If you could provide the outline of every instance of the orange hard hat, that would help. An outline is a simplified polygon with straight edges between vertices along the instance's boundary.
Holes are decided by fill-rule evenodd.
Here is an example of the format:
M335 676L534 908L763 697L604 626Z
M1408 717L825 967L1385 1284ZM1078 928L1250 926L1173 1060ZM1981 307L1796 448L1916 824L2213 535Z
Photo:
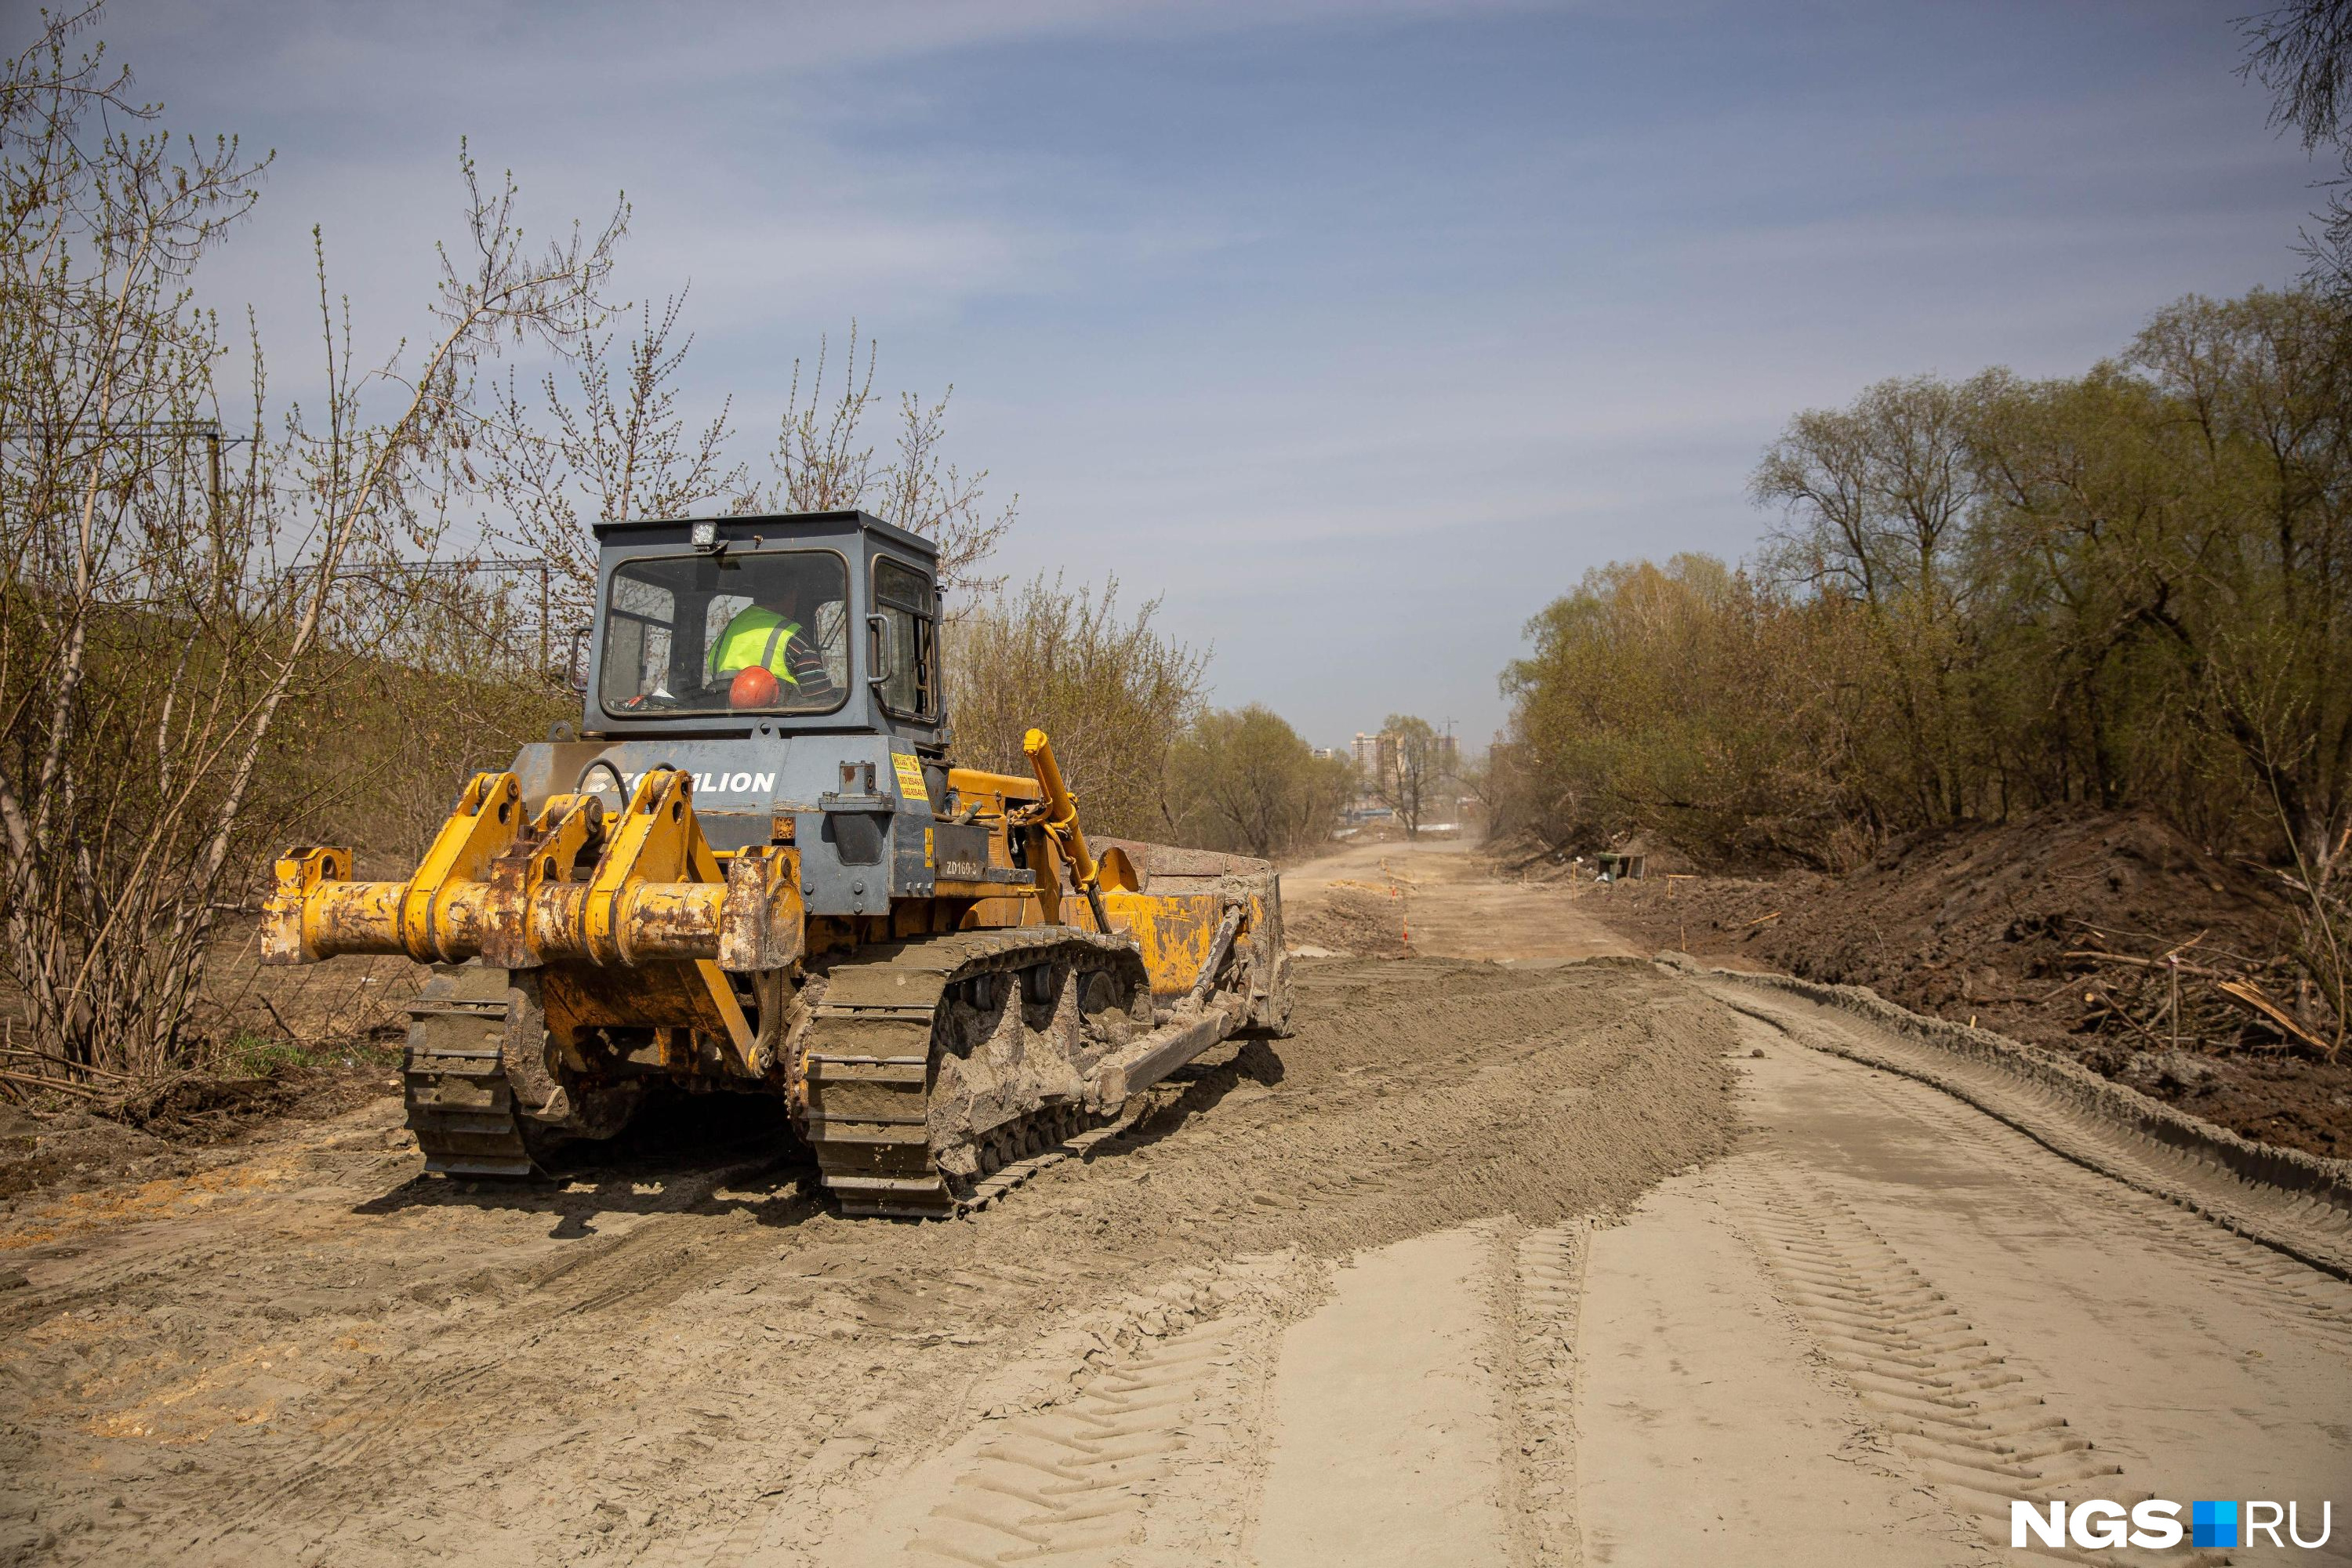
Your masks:
M770 669L758 665L741 669L733 677L729 689L730 708L739 710L762 709L776 706L781 695L781 682Z

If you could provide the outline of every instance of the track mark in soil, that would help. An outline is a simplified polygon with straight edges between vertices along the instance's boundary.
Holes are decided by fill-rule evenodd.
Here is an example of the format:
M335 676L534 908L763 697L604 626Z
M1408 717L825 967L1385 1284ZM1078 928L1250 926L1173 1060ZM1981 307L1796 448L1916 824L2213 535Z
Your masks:
M1008 1431L987 1445L907 1549L912 1559L996 1565L1045 1557L1077 1564L1104 1558L1140 1535L1140 1520L1172 1458L1187 1447L1186 1415L1202 1382L1232 1363L1233 1341L1247 1325L1229 1319L1203 1325L1103 1372L1076 1397L1047 1412L1013 1422Z
M1585 1558L1576 1518L1576 1358L1588 1226L1578 1224L1528 1231L1517 1238L1504 1281L1508 1293L1501 1318L1508 1342L1505 1353L1511 1400L1506 1428L1505 1467L1512 1492L1516 1537L1511 1544L1514 1568L1580 1568Z
M1747 1154L1727 1165L1719 1181L1737 1222L1758 1248L1784 1300L1798 1311L1827 1360L1845 1377L1878 1425L1957 1509L1978 1516L1989 1540L2006 1540L2011 1500L2077 1502L2096 1496L2128 1506L2153 1494L2127 1487L2123 1468L2099 1451L2093 1437L2069 1425L1928 1280L1842 1200L1800 1173L1783 1172L1770 1155ZM2036 1546L2035 1552L2086 1563L2221 1563L2225 1553L2180 1550L2152 1557Z
M2014 1058L1984 1059L1977 1052L1907 1038L1845 1008L1804 1000L1773 986L1717 973L1697 977L1699 987L1735 1011L1808 1047L1917 1080L1969 1104L2069 1161L2169 1203L2334 1277L2352 1282L2352 1210L2313 1193L2300 1193L2243 1178L2202 1150L2169 1142L2116 1120L2106 1097L2121 1092L2085 1073L2079 1083L2017 1047ZM1886 1009L1883 1000L1868 996L1865 1005ZM1947 1026L1926 1019L1918 1026Z
M2286 1327L2312 1333L2352 1357L2352 1283L2322 1274L2188 1207L2085 1167L2052 1164L2041 1142L1916 1079L1871 1075L1860 1081L1862 1091L1900 1115L1923 1122L1958 1145L1969 1147L1980 1164L2018 1177L2014 1192L2053 1224L2070 1224L2085 1202L2111 1209L2147 1244L2178 1258L2215 1290Z

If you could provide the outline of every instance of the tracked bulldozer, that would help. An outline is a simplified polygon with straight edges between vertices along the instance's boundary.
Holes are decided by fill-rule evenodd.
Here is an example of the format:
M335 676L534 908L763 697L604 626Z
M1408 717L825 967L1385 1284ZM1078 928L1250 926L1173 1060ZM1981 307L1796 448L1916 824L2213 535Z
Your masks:
M262 935L265 962L304 964L343 954L401 953L435 969L413 1005L404 1066L406 1116L432 1173L522 1179L545 1172L562 1144L615 1137L651 1089L776 1096L845 1214L944 1217L971 1205L998 1170L1118 1116L1136 1093L1232 1036L1283 1032L1290 1007L1277 877L1265 861L1087 837L1046 735L1027 731L1025 775L956 766L942 683L936 549L921 536L857 512L600 524L596 616L575 649L583 717L469 782L416 869L404 881L357 880L349 848L299 847L278 860Z

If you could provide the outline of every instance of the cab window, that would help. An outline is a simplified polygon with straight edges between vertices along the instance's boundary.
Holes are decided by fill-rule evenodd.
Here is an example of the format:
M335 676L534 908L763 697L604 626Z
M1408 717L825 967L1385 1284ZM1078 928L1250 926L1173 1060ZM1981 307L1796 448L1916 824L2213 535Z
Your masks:
M882 679L878 684L883 708L896 716L928 720L936 714L938 688L937 670L936 601L929 576L891 558L875 557L872 574Z
M633 559L615 566L608 584L603 656L598 680L599 703L607 712L623 717L725 711L801 713L831 711L842 705L848 685L846 566L841 555L828 551L735 552Z

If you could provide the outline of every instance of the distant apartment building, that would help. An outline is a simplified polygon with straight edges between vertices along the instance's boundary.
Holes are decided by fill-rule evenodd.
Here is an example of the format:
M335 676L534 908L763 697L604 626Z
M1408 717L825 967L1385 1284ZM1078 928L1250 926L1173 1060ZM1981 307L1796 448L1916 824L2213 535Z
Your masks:
M1393 771L1397 759L1397 739L1391 731L1356 732L1351 749L1356 766L1369 786L1375 787ZM1433 736L1439 777L1451 778L1459 774L1457 738L1449 731Z

